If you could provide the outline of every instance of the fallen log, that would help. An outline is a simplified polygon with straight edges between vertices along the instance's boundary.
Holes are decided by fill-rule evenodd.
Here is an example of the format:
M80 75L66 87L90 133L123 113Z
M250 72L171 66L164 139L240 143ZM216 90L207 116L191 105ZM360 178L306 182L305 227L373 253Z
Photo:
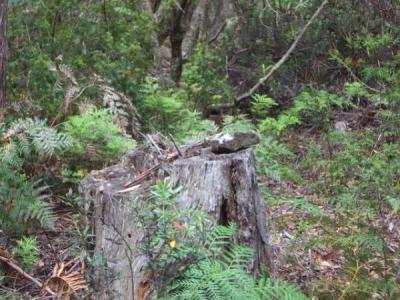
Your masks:
M183 189L179 197L177 209L196 208L208 213L213 223L225 225L235 223L239 230L236 242L253 249L255 254L249 269L256 277L263 270L270 266L269 258L268 235L265 217L265 209L259 194L256 175L254 154L249 146L258 142L258 138L253 134L218 135L206 142L202 141L188 146L180 146L180 154L176 151L177 145L171 145L158 138L151 139L159 144L156 151L149 143L126 156L119 164L101 171L93 172L83 180L82 185L86 197L93 205L92 219L95 237L95 280L98 299L148 299L153 291L153 277L148 269L148 258L140 252L139 247L143 233L132 216L132 203L145 201L149 193L149 187L159 179L169 177L172 184ZM165 152L160 157L160 149Z

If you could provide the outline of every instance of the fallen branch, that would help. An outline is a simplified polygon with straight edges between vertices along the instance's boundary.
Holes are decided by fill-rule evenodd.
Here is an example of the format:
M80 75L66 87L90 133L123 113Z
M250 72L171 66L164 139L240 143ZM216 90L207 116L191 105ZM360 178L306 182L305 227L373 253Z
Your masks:
M290 56L305 33L310 26L315 20L321 12L324 7L328 2L328 0L324 0L307 23L300 32L290 47L287 51L277 63L273 65L269 72L263 77L259 79L259 80L249 91L242 94L235 98L235 102L237 103L253 95L255 91L257 91L259 87L265 83L274 73L277 70L285 63Z
M44 286L41 282L27 273L23 270L10 259L2 256L0 256L0 261L2 261L8 265L23 276L34 283L35 284L41 289L44 287L45 290L50 294L55 297L58 295L54 292L48 287L46 286L45 288Z
M340 64L348 71L355 81L359 82L361 84L366 88L371 91L378 93L382 93L385 91L381 91L372 87L368 85L357 76L353 71L338 54L336 57L336 61Z

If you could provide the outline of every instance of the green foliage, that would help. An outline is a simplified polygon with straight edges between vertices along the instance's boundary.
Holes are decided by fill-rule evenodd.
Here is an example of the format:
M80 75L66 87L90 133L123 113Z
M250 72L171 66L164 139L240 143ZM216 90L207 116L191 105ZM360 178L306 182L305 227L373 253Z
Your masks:
M345 107L351 104L348 100L337 95L331 94L324 90L318 90L309 92L307 91L303 92L295 98L294 105L290 110L289 114L297 117L301 119L302 123L307 122L322 129L326 130L329 125L334 109L346 108Z
M174 299L178 300L201 299L264 299L308 299L294 288L286 284L282 284L278 281L274 282L266 277L256 280L254 277L247 273L246 269L253 257L253 250L236 245L231 245L227 244L227 239L235 233L235 227L226 227L218 226L209 236L208 248L209 254L206 258L189 266L188 270L184 274L184 278L180 280L170 288L169 296L161 299Z
M351 102L347 99L327 92L323 90L312 90L310 91L304 91L294 99L293 106L280 114L275 118L268 117L260 121L259 126L259 130L264 133L273 134L276 136L280 136L284 131L294 125L307 124L326 131L329 129L330 123L334 109L343 108L351 106Z
M212 41L219 19L227 13L212 6L219 1L209 1L210 11L204 15L204 23L192 36L199 35L201 41L185 54L182 79L174 88L164 89L153 80L145 80L153 63L157 20L143 9L144 2L140 0L79 1L75 0L43 1L11 0L9 4L8 25L9 53L7 69L7 100L10 104L5 113L6 123L0 131L0 226L7 239L37 225L50 226L55 222L52 209L46 200L51 192L59 200L65 193L65 185L74 190L81 179L93 167L100 167L119 157L135 144L125 134L137 135L140 130L136 107L140 112L144 131L160 131L173 134L178 142L198 140L219 130L211 121L201 119L209 106L219 102L230 103L235 95L248 90L289 47L319 3L306 0L232 1L222 30ZM277 203L305 213L298 227L298 239L309 229L322 227L327 233L310 244L343 249L346 267L342 278L310 290L318 298L325 290L341 299L399 299L397 276L398 256L393 247L385 217L399 214L399 183L400 93L398 3L394 1L370 1L330 1L323 13L308 30L287 62L276 71L271 82L262 86L249 107L239 106L240 113L247 112L248 116L224 116L224 132L255 130L261 135L261 142L255 149L258 170L263 183L266 178L278 185L285 181L301 183L318 196L318 205L303 197L277 197ZM190 298L192 294L205 298L288 299L296 292L278 292L280 284L266 279L257 282L245 273L244 266L251 253L227 242L234 234L231 228L209 228L207 218L192 211L175 211L177 192L165 183L155 188L147 206L136 208L138 223L151 222L143 241L143 251L153 258L152 266L161 277L159 291L166 292L165 285L172 284L174 293ZM109 111L91 108L58 125L65 133L60 132L33 118L39 117L59 121L66 115L76 114L81 102L107 106ZM181 7L176 0L162 0L160 6L162 26L168 26ZM359 114L363 116L350 121L350 130L340 134L332 130L334 120ZM79 212L84 201L70 192L62 201ZM78 250L90 234L86 228L78 232L79 240L72 248ZM51 191L46 188L49 182L64 183ZM188 1L191 10L199 1ZM373 271L378 279L370 280ZM32 118L13 120L21 116ZM177 270L175 264L184 266Z
M80 114L72 117L64 123L64 130L72 137L72 146L69 151L70 159L79 163L76 165L85 165L79 162L83 159L87 159L89 163L95 164L105 160L111 160L116 159L133 147L135 144L133 140L127 137L122 136L121 130L118 126L114 124L114 118L107 109L98 109L91 107Z
M187 113L184 118L177 125L174 132L178 141L184 143L188 143L201 140L211 135L216 133L218 129L214 122L206 119L202 119L200 113L187 111Z
M54 73L48 68L59 54L64 56L64 62L79 74L86 75L93 72L105 78L112 78L114 87L126 93L129 97L133 97L153 59L151 48L151 33L154 29L152 18L140 8L141 1L130 1L129 4L120 0L115 0L104 2L88 2L63 0L49 3L33 1L14 1L10 2L8 23L10 52L8 71L8 87L15 92L14 97L20 102L16 105L25 105L20 110L21 114L39 110L47 117L54 116L59 108L61 99L52 97L52 91L55 80Z
M39 257L39 255L38 257L39 251L36 238L27 237L23 237L22 239L17 240L17 244L13 249L13 254L19 261L24 270L27 270L28 272L33 270L34 264L38 261Z
M157 290L162 293L166 285L175 280L178 275L175 270L177 265L184 267L191 261L196 260L204 255L200 246L205 242L209 222L205 214L195 209L176 209L177 199L181 189L174 189L168 181L161 181L151 189L151 199L146 199L144 204L140 204L138 200L132 208L133 212L133 216L137 221L138 226L143 229L144 233L141 243L141 251L149 258L150 268L157 277L155 281L157 286Z
M298 180L298 176L290 166L289 162L294 158L294 154L284 143L280 143L279 141L272 137L262 137L260 144L255 147L256 155L258 166L258 172L262 175L277 181L284 181L290 179L296 181Z
M142 115L148 120L147 124L153 127L148 129L152 130L160 130L164 132L171 131L178 123L186 113L186 109L182 97L174 91L170 90L162 90L157 82L154 79L148 78L142 88L141 93L143 98L141 108Z
M256 126L244 115L239 115L237 116L227 116L224 118L223 127L223 131L229 133L239 132L254 131L256 130Z
M3 231L8 234L17 233L25 230L28 226L31 227L36 223L41 226L52 227L55 219L52 208L45 200L49 197L43 193L44 188L37 183L31 183L25 175L16 174L13 170L6 168L2 168L0 171L0 203L1 207L0 212L0 223Z
M220 102L222 99L225 103L232 99L232 93L228 83L221 70L217 67L223 64L220 58L215 54L203 42L197 46L190 62L186 64L183 74L183 78L187 94L187 98L195 109L204 112L209 105Z
M273 99L264 95L256 94L257 95L253 96L253 100L252 104L251 111L254 116L258 118L266 117L269 113L271 108L278 105L278 103Z
M356 81L354 82L347 82L345 85L344 89L344 93L349 97L357 97L358 99L361 97L369 97L371 96L366 89L365 86L362 85L362 83Z
M188 95L182 90L162 90L158 83L154 79L148 78L143 86L141 93L143 98L141 102L141 112L145 119L147 119L148 130L153 131L160 131L167 134L172 132L180 142L187 142L197 140L215 132L217 129L214 123L208 120L203 120L198 112L190 111L185 103Z
M32 168L35 163L41 163L50 157L63 153L67 148L71 146L71 139L63 133L59 133L54 129L47 126L44 121L28 119L24 120L18 120L12 123L3 134L0 143L0 159L2 163L2 167L0 170L0 201L1 205L0 214L0 223L4 231L8 233L17 232L25 230L27 224L32 225L32 221L43 226L51 227L54 223L54 217L51 206L45 201L49 196L44 192L49 188L46 186L41 186L40 181L32 181L28 175L32 172Z
M342 249L346 258L346 268L349 272L348 276L354 280L343 292L347 298L361 299L370 296L373 292L389 299L396 299L400 292L393 280L395 273L387 270L395 268L396 254L389 251L390 244L387 242L385 229L380 224L388 213L398 211L398 195L400 191L398 183L399 174L398 151L399 147L398 142L382 141L381 127L367 130L358 130L341 134L331 134L330 139L334 150L331 157L324 158L319 148L308 159L313 160L303 166L316 177L309 183L319 195L320 201L333 210L336 217L335 222L318 220L326 227L333 231L339 226L346 229L346 235L340 236L324 237L324 242L335 248ZM368 273L364 268L373 264L374 271L379 279L371 281ZM385 266L374 264L375 258L382 255L384 253Z
M255 147L255 151L257 162L257 168L260 175L279 181L283 181L286 179L298 180L298 176L293 171L287 164L294 156L292 152L285 144L281 143L273 136L269 136L261 131L258 131L260 138L260 143ZM253 124L245 115L240 115L235 117L227 116L224 119L224 124L223 131L227 133L253 131L257 132L257 126Z
M157 277L155 281L159 295L167 295L163 299L306 299L301 293L289 286L263 278L258 281L245 271L253 258L252 250L231 243L232 238L236 235L237 229L235 225L210 227L210 222L204 214L194 209L176 209L177 199L181 189L175 189L166 181L160 181L151 191L152 198L146 200L145 205L138 204L133 209L134 215L145 234L141 242L141 250L149 258L150 270ZM178 265L180 272L175 272Z
M0 149L0 158L3 164L16 170L20 169L25 161L32 162L38 159L43 159L48 158L54 155L63 153L67 148L71 146L71 139L63 133L57 132L54 128L48 127L44 121L29 119L19 119L11 124L2 137L4 142Z

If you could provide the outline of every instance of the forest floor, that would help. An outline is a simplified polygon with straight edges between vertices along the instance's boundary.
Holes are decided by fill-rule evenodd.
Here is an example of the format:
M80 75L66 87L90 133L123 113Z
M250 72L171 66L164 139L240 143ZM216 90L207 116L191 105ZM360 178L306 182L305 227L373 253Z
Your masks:
M279 278L297 286L310 297L316 296L318 300L321 295L332 295L332 299L348 299L344 297L346 289L356 278L353 273L349 273L346 269L346 258L343 250L323 242L326 236L330 237L345 237L349 229L339 226L330 227L320 219L329 217L332 221L331 225L335 223L336 212L333 208L318 199L317 195L311 192L304 187L291 183L277 183L273 181L265 181L266 185L273 195L280 199L302 198L321 212L321 218L309 217L309 209L297 208L274 200L268 205L270 201L266 200L268 206L267 210L273 259L275 269L273 273ZM400 247L400 216L392 212L383 212L380 218L370 221L378 228L384 228L386 242L392 254L398 252ZM369 275L369 280L381 280L380 276L371 269ZM360 268L368 268L368 265L360 265ZM375 259L382 260L381 256Z
M289 282L297 286L307 295L314 299L349 299L346 294L348 288L357 278L357 270L367 270L370 281L382 281L382 275L377 273L368 263L356 263L356 270L348 270L348 249L344 249L330 241L351 235L351 229L341 225L338 221L339 216L334 206L329 205L322 196L311 189L307 183L307 178L302 184L289 181L277 181L269 178L261 177L260 182L261 190L266 192L264 198L266 202L268 222L272 252L273 269L270 274L276 278ZM90 231L88 226L82 226L82 217L64 203L53 201L57 216L57 221L55 229L51 231L43 231L38 237L40 252L40 259L37 265L36 277L42 282L55 271L55 266L62 267L62 274L70 274L75 271L86 275L90 274L90 267L80 262L89 259L90 245L86 243L90 238ZM387 211L382 211L379 217L370 220L372 225L384 230L384 238L390 252L395 253L400 250L400 215ZM38 289L31 282L19 277L20 281L15 283L15 287L27 291L31 294L38 294ZM382 254L371 255L371 264L383 261ZM307 205L293 205L294 199L302 199Z

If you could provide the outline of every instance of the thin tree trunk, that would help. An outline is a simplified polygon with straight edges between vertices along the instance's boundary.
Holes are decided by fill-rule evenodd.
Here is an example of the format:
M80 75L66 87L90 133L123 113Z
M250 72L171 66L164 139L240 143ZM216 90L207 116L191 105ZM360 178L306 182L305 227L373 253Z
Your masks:
M0 0L0 109L5 106L6 100L6 88L5 84L6 74L7 50L7 0Z

